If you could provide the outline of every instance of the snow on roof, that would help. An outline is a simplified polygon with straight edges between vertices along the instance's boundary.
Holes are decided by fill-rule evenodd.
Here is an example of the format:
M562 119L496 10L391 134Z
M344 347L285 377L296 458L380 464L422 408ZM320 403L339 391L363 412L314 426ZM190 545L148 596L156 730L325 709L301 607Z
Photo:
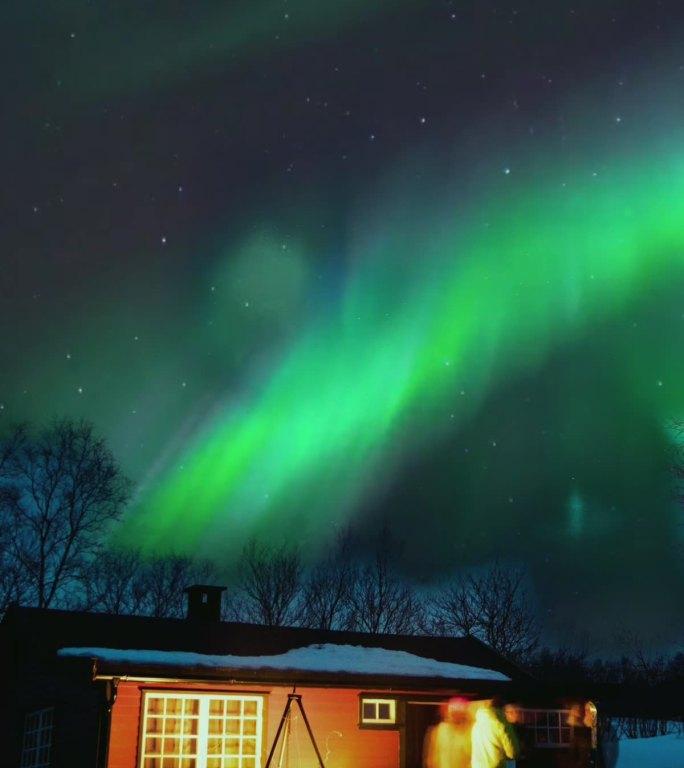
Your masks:
M211 655L187 652L148 650L73 647L59 649L58 655L64 657L96 658L103 661L153 665L226 669L259 669L358 674L393 675L404 677L416 677L508 681L509 677L497 671L453 663L442 662L401 651L346 645L320 644L290 650L284 654L259 656Z

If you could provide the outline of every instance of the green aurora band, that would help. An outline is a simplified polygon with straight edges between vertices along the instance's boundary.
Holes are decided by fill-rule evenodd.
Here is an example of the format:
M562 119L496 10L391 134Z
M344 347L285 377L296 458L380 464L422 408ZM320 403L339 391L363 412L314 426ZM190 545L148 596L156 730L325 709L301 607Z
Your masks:
M244 383L244 400L230 399L217 406L179 456L141 489L133 510L118 532L121 543L191 552L238 548L251 536L296 542L319 551L401 468L406 458L466 421L500 383L534 370L559 346L572 343L596 324L616 318L647 292L684 279L684 153L671 152L672 140L643 151L622 147L597 163L521 162L521 169L502 169L463 205L456 193L416 202L415 192L398 204L395 194L372 216L365 207L362 219L375 222L349 248L350 269L341 298L304 333L287 344L266 375Z

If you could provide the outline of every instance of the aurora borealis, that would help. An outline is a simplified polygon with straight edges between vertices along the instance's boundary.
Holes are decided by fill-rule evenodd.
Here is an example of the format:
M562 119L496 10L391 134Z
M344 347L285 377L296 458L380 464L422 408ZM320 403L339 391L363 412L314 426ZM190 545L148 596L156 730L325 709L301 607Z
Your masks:
M426 582L500 554L527 564L550 624L559 631L567 624L607 633L625 626L660 633L675 629L684 601L682 513L673 502L669 421L684 415L684 13L674 2L541 3L391 2L207 2L199 11L181 2L105 8L84 1L60 5L59 19L25 5L16 10L5 93L14 119L2 128L14 187L4 209L2 422L69 415L93 420L137 485L134 502L116 537L119 542L231 558L251 536L299 544L314 559L346 525L369 531L387 520L404 544L405 571Z

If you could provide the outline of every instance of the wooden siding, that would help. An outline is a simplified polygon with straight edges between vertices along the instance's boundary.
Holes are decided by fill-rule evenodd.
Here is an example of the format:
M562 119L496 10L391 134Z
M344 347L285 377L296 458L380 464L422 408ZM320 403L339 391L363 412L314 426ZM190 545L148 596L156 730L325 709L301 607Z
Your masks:
M302 688L296 691L302 695L302 702L321 754L326 764L338 768L400 768L400 730L363 730L358 728L359 689ZM291 689L280 687L147 684L123 681L119 684L117 698L112 715L108 768L137 768L142 690L177 690L185 692L209 692L261 694L265 695L264 714L264 737L262 747L262 768L264 767L287 701L287 696ZM289 756L282 764L299 768L317 768L318 763L298 706L293 702L291 732L288 744ZM279 744L272 764L276 765L280 750Z

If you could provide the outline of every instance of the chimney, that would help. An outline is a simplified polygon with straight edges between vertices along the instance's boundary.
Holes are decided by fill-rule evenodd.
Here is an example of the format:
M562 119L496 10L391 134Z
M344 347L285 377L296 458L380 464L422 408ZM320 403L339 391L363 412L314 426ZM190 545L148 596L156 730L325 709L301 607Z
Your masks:
M204 585L193 585L183 590L188 594L187 609L187 619L193 621L220 622L221 618L221 594L226 589L225 587Z

